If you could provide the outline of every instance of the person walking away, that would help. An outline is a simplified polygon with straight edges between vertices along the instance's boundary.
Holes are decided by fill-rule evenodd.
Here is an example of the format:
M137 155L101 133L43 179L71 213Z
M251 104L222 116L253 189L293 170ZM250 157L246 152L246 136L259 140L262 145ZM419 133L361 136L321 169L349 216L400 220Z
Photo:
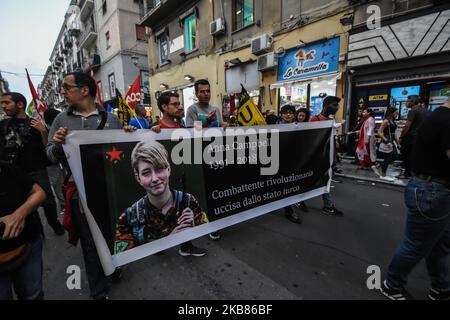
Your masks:
M370 109L366 109L363 114L364 121L361 127L358 141L357 150L358 157L360 161L361 170L370 167L377 175L381 175L381 170L380 172L379 166L376 162L377 158L376 148L375 131L375 126L374 111Z
M412 151L418 137L418 131L423 122L426 117L425 111L420 103L421 99L418 95L410 95L407 100L406 106L411 109L408 113L406 122L403 128L399 138L400 150L401 152L405 170L402 175L397 176L397 178L402 179L409 179L411 175Z

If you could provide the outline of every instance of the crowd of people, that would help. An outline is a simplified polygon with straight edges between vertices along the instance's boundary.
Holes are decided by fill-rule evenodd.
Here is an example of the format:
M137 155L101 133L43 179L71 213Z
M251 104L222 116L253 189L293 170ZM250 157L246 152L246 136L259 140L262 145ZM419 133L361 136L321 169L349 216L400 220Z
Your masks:
M68 133L75 130L101 130L122 129L128 132L149 129L157 133L164 129L193 127L201 123L202 127L226 127L234 123L224 122L219 108L210 104L211 90L208 80L196 80L195 91L198 102L189 107L185 115L177 93L169 92L160 95L157 102L162 117L152 124L146 119L145 108L137 107L135 118L124 128L118 118L96 104L96 83L89 75L79 72L65 74L60 91L69 107L62 114L49 108L42 119L29 118L25 113L26 99L19 93L10 92L1 96L1 106L9 117L0 122L0 200L2 207L0 219L0 300L13 299L13 290L19 299L43 299L42 266L43 228L36 208L43 207L47 222L57 235L64 235L64 230L58 218L58 212L64 212L64 228L68 231L70 243L75 244L80 241L91 295L95 299L108 299L112 282L120 280L122 270L118 269L110 276L105 276L62 146ZM398 109L389 107L377 132L373 111L365 109L355 130L358 134L356 152L359 165L363 168L372 168L381 178L385 177L388 167L401 151L405 167L404 178L411 178L406 190L405 199L409 211L404 238L389 267L389 272L381 292L392 299L407 299L408 295L405 289L407 276L418 262L425 256L432 283L430 299L449 298L448 259L450 248L449 176L450 146L450 101L427 117L418 96L410 96L407 105L411 108L401 134L396 138ZM162 228L155 231L170 234L180 231L187 225L199 224L207 219L195 199L189 194L191 206L179 205L185 195L166 188L160 192L148 181L154 179L167 183L170 173L169 161L154 163L147 159L151 151L165 155L158 144L140 143L133 152L136 180L147 192L146 196L127 209L120 217L116 235L130 247L149 240L134 237L133 215L137 208L149 208L161 215L181 214L179 220L161 219ZM288 124L332 120L336 131L341 125L334 119L339 107L340 97L329 96L324 99L321 114L311 116L309 109L287 104L280 109L280 117L271 112L265 113L266 124ZM322 195L323 201L322 214L344 216L335 206L330 192ZM189 241L181 245L178 252L182 256L205 256L206 250L195 246ZM286 219L298 224L303 223L297 207L288 206L284 208ZM307 203L301 202L296 205L302 211L308 211ZM218 231L208 235L213 240L221 239ZM382 142L376 147L375 137L378 132ZM336 168L337 157L335 153L333 168Z

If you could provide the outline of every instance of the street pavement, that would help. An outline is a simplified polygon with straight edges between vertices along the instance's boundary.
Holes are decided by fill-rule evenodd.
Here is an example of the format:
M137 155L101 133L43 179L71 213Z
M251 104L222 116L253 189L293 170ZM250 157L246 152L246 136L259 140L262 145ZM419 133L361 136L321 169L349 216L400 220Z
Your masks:
M247 300L359 299L366 300L386 299L375 290L369 290L366 285L368 266L378 265L384 274L403 233L406 209L403 203L403 188L374 182L344 178L342 183L333 184L332 193L337 207L345 213L344 217L327 216L321 213L322 202L320 197L306 201L310 212L302 214L304 221L301 225L293 224L284 217L284 213L280 210L222 230L220 241L214 241L206 237L194 240L195 245L208 249L206 257L182 257L177 254L177 248L170 249L159 255L151 256L125 266L121 282L114 285L111 294L111 299L188 300L242 299ZM46 225L47 236L44 248L44 282L46 299L89 299L89 292L80 249L67 244L66 237L56 237ZM427 299L428 280L423 261L410 276L408 288L417 299ZM71 265L79 265L82 270L82 290L68 290L66 284L67 277L66 270Z

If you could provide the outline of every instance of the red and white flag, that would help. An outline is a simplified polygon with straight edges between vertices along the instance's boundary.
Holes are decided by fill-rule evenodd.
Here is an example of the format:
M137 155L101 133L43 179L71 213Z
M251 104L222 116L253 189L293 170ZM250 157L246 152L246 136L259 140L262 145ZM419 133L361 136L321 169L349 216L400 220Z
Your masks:
M25 69L26 71L28 82L32 96L33 101L35 109L41 118L42 116L43 118L44 113L47 108L46 104L40 100L40 99L34 86L32 82L29 74L27 69Z
M135 109L138 104L140 103L141 99L141 78L142 77L138 76L133 83L130 88L125 97L125 100L129 106L133 109Z
M103 101L102 101L100 89L93 70L92 65L93 64L89 63L89 67L91 76L94 80L96 85L97 91L97 102L102 108L103 106Z

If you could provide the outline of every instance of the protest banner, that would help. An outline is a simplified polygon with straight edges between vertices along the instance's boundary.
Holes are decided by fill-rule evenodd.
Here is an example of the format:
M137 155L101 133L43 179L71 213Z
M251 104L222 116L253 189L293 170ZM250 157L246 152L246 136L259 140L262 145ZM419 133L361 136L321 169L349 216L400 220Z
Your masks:
M284 207L329 192L333 149L331 120L312 123L233 128L185 129L167 129L158 134L148 130L139 130L133 133L127 133L120 130L108 131L107 136L103 132L75 131L68 135L64 149L76 183L106 274L120 266L226 227L260 216ZM164 194L170 194L169 200L163 199Z

